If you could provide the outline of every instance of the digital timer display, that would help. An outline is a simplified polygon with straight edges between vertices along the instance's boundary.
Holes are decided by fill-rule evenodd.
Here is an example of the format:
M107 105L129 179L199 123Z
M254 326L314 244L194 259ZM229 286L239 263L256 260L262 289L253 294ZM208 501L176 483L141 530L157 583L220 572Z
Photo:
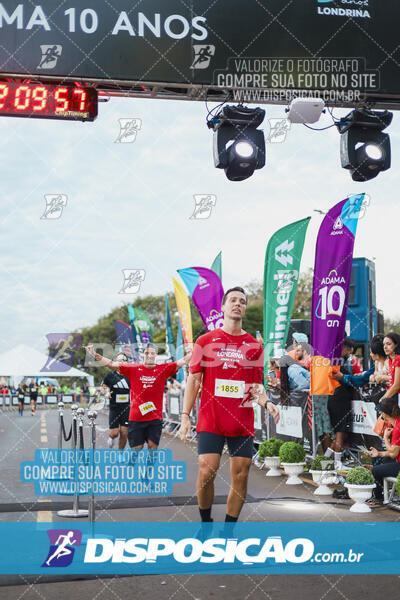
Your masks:
M0 81L0 116L16 116L32 118L46 118L68 120L92 121L97 117L98 109L98 93L93 87L80 87L68 85L56 85L44 83L27 83Z

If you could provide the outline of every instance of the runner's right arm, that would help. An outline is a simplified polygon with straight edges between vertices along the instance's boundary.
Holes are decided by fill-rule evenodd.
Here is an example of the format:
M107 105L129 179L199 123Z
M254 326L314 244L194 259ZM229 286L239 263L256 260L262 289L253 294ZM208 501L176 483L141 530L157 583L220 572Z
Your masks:
M181 416L181 425L179 431L180 439L187 444L186 436L191 433L190 413L193 407L200 388L202 377L202 373L189 374L186 385L183 404L183 408Z
M119 372L119 367L120 363L104 357L95 351L93 345L87 345L89 346L85 346L86 351L92 356L103 366L107 367L116 371Z

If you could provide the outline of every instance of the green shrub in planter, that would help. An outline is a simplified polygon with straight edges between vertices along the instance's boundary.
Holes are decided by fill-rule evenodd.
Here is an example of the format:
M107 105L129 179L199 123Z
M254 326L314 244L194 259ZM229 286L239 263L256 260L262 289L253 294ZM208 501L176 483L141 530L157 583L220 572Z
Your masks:
M319 471L322 470L326 471L330 470L334 470L334 465L333 460L332 460L325 456L321 455L315 458L312 463L310 469L311 470Z
M371 485L375 483L375 480L370 470L363 467L359 466L349 470L346 477L346 483L356 485Z
M395 486L396 486L395 489L396 493L400 496L400 471L399 474L397 476L397 480Z
M270 438L270 439L265 441L260 444L259 449L259 454L260 458L264 459L267 457L278 457L280 448L284 442L282 440L274 438Z
M303 447L299 444L295 442L284 442L279 451L279 455L281 463L300 463L305 461L305 451Z

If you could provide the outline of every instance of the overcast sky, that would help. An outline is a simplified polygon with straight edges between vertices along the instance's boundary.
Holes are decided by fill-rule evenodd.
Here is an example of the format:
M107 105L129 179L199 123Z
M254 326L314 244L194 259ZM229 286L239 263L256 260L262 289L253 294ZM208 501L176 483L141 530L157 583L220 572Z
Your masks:
M340 165L338 131L334 128L320 132L311 131L300 125L293 125L284 143L267 145L267 166L245 182L229 183L223 171L213 168L212 134L205 125L206 109L204 103L114 98L99 105L99 116L93 124L11 118L0 119L0 155L2 168L1 248L2 253L1 286L2 325L0 339L0 352L23 342L44 351L47 333L68 331L91 325L121 303L134 302L138 296L119 294L123 281L122 269L144 269L146 273L139 295L162 294L172 290L172 279L178 267L209 266L219 250L223 255L223 282L225 287L262 279L266 244L274 231L288 223L312 215L306 239L301 270L313 266L316 236L322 217L312 209L328 210L335 203L354 193L368 192L371 203L359 225L355 245L355 255L376 259L377 303L388 318L400 317L400 281L397 264L400 215L398 192L400 185L400 130L397 113L390 128L392 144L392 168L366 184L355 183ZM208 220L190 219L194 206L193 194L214 194L218 198ZM68 201L59 220L41 219L45 208L45 194L65 194ZM142 126L134 143L116 143L121 118L141 118ZM267 106L266 129L269 118L284 117L284 107ZM321 127L331 122L327 115L317 126Z

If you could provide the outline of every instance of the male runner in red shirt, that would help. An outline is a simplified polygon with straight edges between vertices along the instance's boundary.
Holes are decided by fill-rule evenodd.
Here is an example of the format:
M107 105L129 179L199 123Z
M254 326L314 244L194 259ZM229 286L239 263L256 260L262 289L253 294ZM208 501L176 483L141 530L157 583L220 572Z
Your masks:
M237 287L227 290L222 301L222 310L224 314L224 324L222 328L207 333L197 338L190 365L190 374L187 380L179 435L184 443L191 430L190 413L202 382L202 391L197 424L199 465L197 485L197 493L200 515L203 522L211 522L211 511L214 495L214 481L220 465L220 458L226 440L230 455L231 486L228 494L226 522L236 522L246 497L248 475L254 448L254 412L251 399L267 409L277 422L279 418L278 409L267 398L263 383L263 349L260 343L242 329L242 319L245 313L247 304L246 294L242 288Z
M170 376L174 374L185 364L189 362L192 354L188 353L185 357L175 362L156 365L157 347L149 342L143 352L143 363L129 363L112 361L95 352L93 345L85 347L87 351L102 365L114 370L128 378L130 382L131 398L131 406L129 415L128 436L129 445L133 449L142 449L146 441L149 449L156 450L158 447L162 431L162 409L163 393L166 381Z

